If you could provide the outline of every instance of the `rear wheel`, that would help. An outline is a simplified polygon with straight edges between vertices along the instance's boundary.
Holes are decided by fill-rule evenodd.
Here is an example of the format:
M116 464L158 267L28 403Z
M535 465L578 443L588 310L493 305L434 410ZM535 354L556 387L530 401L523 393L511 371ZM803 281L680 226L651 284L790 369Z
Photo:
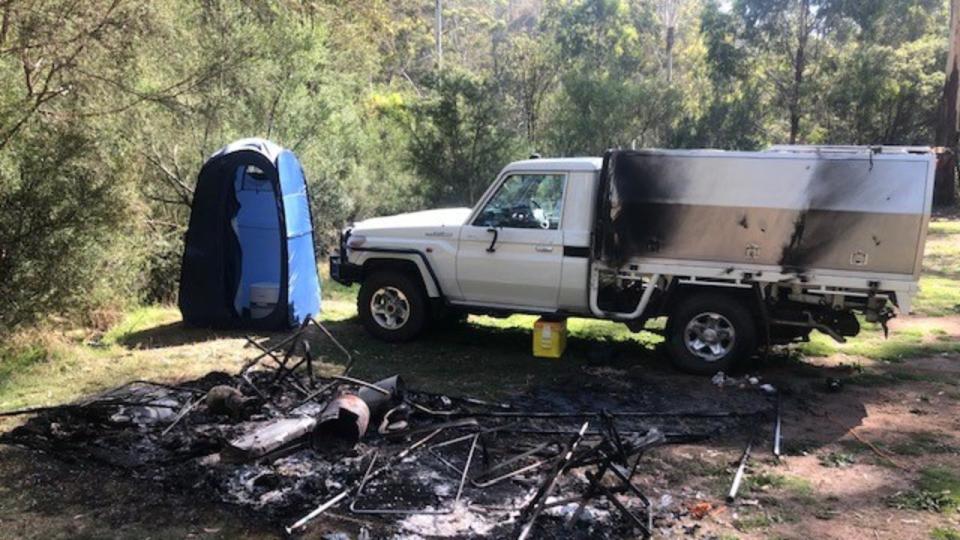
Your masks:
M751 311L736 297L717 293L691 294L682 300L669 317L666 330L666 350L672 362L677 368L690 373L712 375L719 371L730 371L739 363L746 360L757 351L757 326Z
M402 272L387 271L376 273L365 280L361 286L358 297L358 311L361 322L369 333L385 341L400 342L412 340L421 333L427 321L429 308L426 295L421 284Z

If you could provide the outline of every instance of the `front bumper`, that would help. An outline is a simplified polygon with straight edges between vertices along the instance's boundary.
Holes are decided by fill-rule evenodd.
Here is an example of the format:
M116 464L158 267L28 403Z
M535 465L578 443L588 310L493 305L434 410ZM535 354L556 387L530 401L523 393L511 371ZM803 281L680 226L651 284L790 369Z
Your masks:
M348 262L343 262L340 255L329 256L329 267L331 279L341 284L348 285L361 281L362 268L358 265Z

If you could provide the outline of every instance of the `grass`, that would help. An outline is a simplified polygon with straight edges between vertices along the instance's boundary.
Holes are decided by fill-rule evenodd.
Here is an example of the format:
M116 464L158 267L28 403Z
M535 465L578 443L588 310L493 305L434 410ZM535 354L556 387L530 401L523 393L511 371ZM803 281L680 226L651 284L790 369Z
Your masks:
M642 358L652 355L652 348L661 338L653 334L635 334L619 323L573 319L569 321L568 352L561 361L533 358L530 352L530 335L535 317L518 315L503 319L473 315L468 324L442 332L434 332L413 343L398 345L369 339L355 319L356 311L352 288L326 286L322 319L332 331L357 357L357 376L378 376L388 372L402 373L412 385L428 383L440 391L475 394L479 397L499 397L524 386L531 380L556 380L577 375L579 368L596 356L615 362L619 357ZM244 343L243 332L218 332L182 327L178 310L171 306L153 306L134 310L102 335L78 332L37 331L18 340L18 344L0 350L0 410L63 403L134 379L176 380L196 377L213 370L234 371L253 351ZM319 351L322 369L331 370L346 360L330 344L322 343ZM473 373L466 381L462 374ZM475 369L481 362L485 369Z
M856 456L854 453L846 452L832 452L821 456L817 459L822 466L830 468L843 468L848 467L856 463Z
M828 336L818 333L811 334L810 342L799 345L799 349L805 356L829 356L835 354L858 356L880 361L897 362L905 359L947 353L960 353L960 341L952 339L943 339L944 331L939 328L910 327L900 329L886 337L876 325L865 324L860 336L848 339L847 343L838 343Z
M748 476L744 484L747 493L753 493L764 492L772 490L780 490L798 498L807 498L812 496L813 492L813 485L807 480L800 477L780 474L769 472L761 472L754 475Z
M952 277L923 276L920 281L920 291L915 299L914 313L918 315L940 317L960 314L960 280Z
M121 344L129 341L130 337L139 332L176 321L180 318L173 313L170 307L160 306L151 306L138 309L128 314L117 324L104 333L99 343L106 346Z
M44 362L48 359L48 354L44 347L36 345L30 345L23 348L0 349L0 358L2 358L2 362L0 362L0 395L10 387L12 387L16 374L28 370L35 365Z
M349 286L343 285L329 278L328 274L325 270L321 272L323 281L322 288L323 298L328 300L339 301L354 302L360 285L356 284Z
M960 221L937 221L930 224L929 234L926 244L923 265L923 273L920 283L921 290L915 301L914 311L919 315L936 316L957 315L960 311Z
M587 319L572 318L567 320L568 337L580 340L586 340L613 343L623 343L630 342L639 344L645 347L652 347L662 342L663 338L659 335L645 332L641 333L634 333L622 324L606 321ZM486 316L471 316L469 320L471 324L486 328L506 330L524 330L531 329L538 317L529 315L515 315L505 318L498 318Z
M925 431L907 432L905 438L890 444L886 447L895 454L906 456L919 456L955 453L959 450L945 441L950 439L948 434Z
M769 527L775 524L779 521L776 516L772 516L768 513L763 511L759 511L739 516L733 522L733 526L737 529L746 532Z
M930 535L930 540L960 540L960 530L938 527L931 530Z
M951 513L960 507L960 476L953 470L945 467L933 466L922 469L913 489L905 492L898 493L888 499L888 505L895 508L945 513Z
M951 378L928 373L920 373L899 369L894 370L880 371L862 371L846 379L847 384L855 385L865 387L881 387L892 386L906 382L920 382L937 383L951 385L958 385L960 382Z
M928 231L928 236L949 235L960 235L960 221L943 220L938 219L930 221Z

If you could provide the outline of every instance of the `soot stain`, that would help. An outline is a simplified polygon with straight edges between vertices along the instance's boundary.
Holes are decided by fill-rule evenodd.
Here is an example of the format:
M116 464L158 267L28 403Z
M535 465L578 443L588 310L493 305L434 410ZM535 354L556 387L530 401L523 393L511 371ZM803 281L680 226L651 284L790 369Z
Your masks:
M612 234L604 238L603 253L608 260L618 265L631 256L657 253L669 246L674 236L678 222L681 218L682 210L673 202L679 194L682 184L683 164L666 156L645 152L618 152L612 159L609 171L612 177L610 219Z
M855 201L857 196L865 190L870 180L870 169L859 161L821 160L816 164L806 189L804 204L794 222L790 237L785 240L779 261L784 273L802 275L812 266L816 265L833 247L835 241L842 237L841 233L856 225L861 219L860 213L831 211L829 207L844 206Z

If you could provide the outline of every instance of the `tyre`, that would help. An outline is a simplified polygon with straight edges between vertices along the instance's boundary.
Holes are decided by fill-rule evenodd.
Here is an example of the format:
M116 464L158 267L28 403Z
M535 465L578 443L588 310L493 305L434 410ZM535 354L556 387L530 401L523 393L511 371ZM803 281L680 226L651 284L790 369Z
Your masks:
M680 302L668 318L665 345L667 353L675 367L686 372L703 375L711 375L721 371L729 372L740 363L750 358L757 351L757 324L751 311L736 297L719 293L690 294Z
M358 296L358 311L360 320L367 331L374 336L385 341L394 342L405 342L416 338L423 330L429 318L429 307L425 291L420 281L402 272L390 271L382 271L372 275L362 283Z

